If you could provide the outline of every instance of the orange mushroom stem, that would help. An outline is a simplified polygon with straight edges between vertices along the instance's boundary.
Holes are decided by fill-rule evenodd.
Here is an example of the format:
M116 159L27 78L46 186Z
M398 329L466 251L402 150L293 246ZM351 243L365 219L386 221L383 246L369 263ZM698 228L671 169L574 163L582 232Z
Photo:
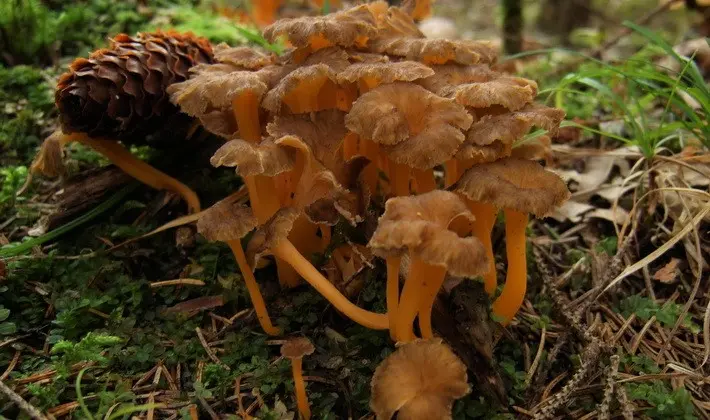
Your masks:
M410 195L410 180L411 170L408 166L390 161L391 169L390 174L390 181L391 191L394 196L405 196Z
M397 341L408 342L416 338L413 329L413 323L418 313L424 308L424 313L420 315L419 324L425 334L424 328L428 328L426 334L431 337L431 309L436 295L444 279L446 272L446 268L429 264L416 257L410 255L411 261L409 272L401 297L396 318L395 329L397 336Z
M259 323L266 334L274 336L281 334L281 330L273 325L270 318L262 295L255 277L248 263L241 244L239 240L232 240L227 242L234 255L243 277Z
M526 229L528 221L528 214L506 208L504 211L506 223L506 253L508 266L505 285L500 295L493 304L493 313L502 319L502 324L506 325L510 322L522 305L524 300L527 284L526 245Z
M263 26L273 23L276 18L276 14L281 4L281 0L253 0L252 3L253 8L252 13L254 20L258 25Z
M190 213L195 213L200 211L201 207L199 199L195 192L187 186L176 179L171 177L132 155L129 151L116 141L105 139L90 138L86 133L74 133L66 135L65 139L61 143L66 143L74 141L81 143L95 150L129 175L143 183L155 189L171 191L181 196L186 202Z
M387 314L380 314L367 311L355 305L351 302L334 286L298 251L290 241L286 239L282 239L275 245L271 249L272 254L291 265L305 280L330 302L337 309L355 322L367 328L381 330L388 329L389 323Z
M420 194L432 191L438 188L433 173L433 169L424 170L418 169L413 169L414 178L416 185L416 193Z
M493 205L476 201L466 200L475 219L473 223L473 234L483 243L489 263L489 268L487 272L483 277L485 290L491 297L495 293L497 285L497 276L491 236L493 227L494 227L498 211Z
M399 301L399 276L401 260L401 257L395 256L386 257L387 273L386 300L390 329L390 335L393 340L397 340L396 329L396 323Z
M294 381L294 385L299 413L303 419L309 419L311 415L311 412L305 387L305 383L302 372L302 358L292 359L292 370Z
M298 410L302 419L309 419L311 415L309 404L306 392L304 379L302 369L302 360L304 356L312 354L315 350L314 344L304 337L287 340L282 346L281 351L282 356L291 360L293 378Z

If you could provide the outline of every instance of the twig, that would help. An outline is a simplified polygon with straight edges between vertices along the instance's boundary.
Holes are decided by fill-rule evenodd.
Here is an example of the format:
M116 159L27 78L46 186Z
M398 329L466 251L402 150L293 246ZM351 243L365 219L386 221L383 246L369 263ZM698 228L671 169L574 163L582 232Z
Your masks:
M619 403L622 410L622 414L625 420L634 420L634 407L630 402L627 395L626 390L622 385L617 388L617 399Z
M21 410L35 420L47 420L47 417L42 414L38 409L30 404L6 385L3 381L0 381L0 392L3 394Z
M203 280L195 279L184 278L182 279L167 280L163 281L153 282L150 285L151 288L157 288L165 286L180 285L185 285L204 286L205 284Z
M607 379L604 394L604 398L598 409L599 414L598 417L599 420L606 420L610 419L610 407L614 394L614 390L616 383L616 378L618 374L618 370L620 361L620 357L617 355L610 356L610 364L608 368Z
M566 385L560 391L541 403L531 411L535 412L534 420L540 420L551 419L559 409L571 402L572 395L593 372L595 367L598 366L599 359L602 354L603 348L602 342L595 338L586 348L582 356L582 363L579 369Z
M202 345L211 360L215 363L219 365L228 371L232 370L217 357L209 346L202 333L201 329L198 327L196 327L195 330Z
M542 357L543 352L545 344L546 336L546 329L543 325L541 335L540 343L534 359L527 374L526 382L529 386L534 376L536 371Z
M15 355L6 369L0 377L0 381L7 379L7 378L13 370L17 364L19 360L21 354L21 350L16 350Z

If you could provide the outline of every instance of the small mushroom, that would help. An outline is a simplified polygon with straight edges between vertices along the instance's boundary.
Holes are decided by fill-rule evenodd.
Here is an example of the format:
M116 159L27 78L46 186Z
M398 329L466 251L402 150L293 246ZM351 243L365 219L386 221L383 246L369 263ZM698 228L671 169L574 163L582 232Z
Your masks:
M281 355L286 358L291 360L292 370L294 381L294 385L298 409L300 414L303 419L309 419L311 414L302 371L302 358L313 353L315 348L310 340L304 337L300 337L287 340L281 347Z
M467 395L471 391L467 381L467 370L464 364L442 340L438 339L418 340L402 345L377 367L371 381L371 395L370 406L378 420L390 420L396 412L399 420L444 420L452 418L451 412L454 401Z
M465 172L454 188L456 192L466 197L478 215L490 216L494 220L499 208L504 210L506 225L506 251L508 266L505 284L502 292L493 305L493 313L503 319L503 324L508 324L520 308L524 300L527 282L526 249L525 231L529 212L538 217L543 217L569 198L570 194L566 185L559 176L546 170L536 162L513 158L507 158L494 162L477 165ZM486 279L486 291L495 290L495 283L489 284L490 278L490 269L494 271L491 279L495 282L495 267L491 264ZM490 236L490 231L480 233L482 239Z
M393 164L394 168L390 173L394 194L398 196L410 194L409 182L412 171L422 192L433 190L436 186L433 177L433 167L450 159L465 139L462 130L468 129L472 122L472 118L463 107L452 100L439 97L418 85L399 82L382 85L361 96L353 105L345 120L346 126L361 137L377 143Z
M233 196L225 198L203 212L197 222L198 232L211 241L219 241L227 243L232 251L242 274L259 322L266 335L280 335L280 330L272 324L263 297L251 268L247 261L240 239L257 226L257 221L250 209L238 203Z
M375 329L388 329L388 318L386 314L380 314L366 311L352 303L315 268L294 246L288 239L289 233L292 229L295 221L302 212L294 208L282 208L265 224L259 227L252 237L247 247L247 255L252 266L256 266L257 261L264 255L271 254L285 262L295 269L298 274L332 304L337 309L355 322L368 328Z
M489 266L482 243L475 237L460 237L452 228L452 222L473 218L465 204L456 194L447 191L437 190L422 195L391 198L386 202L384 214L380 217L377 228L368 245L376 256L387 259L388 270L387 287L388 310L393 338L399 341L406 342L414 339L412 324L419 313L419 324L423 338L431 338L433 334L431 323L431 312L436 296L444 281L447 272L460 277L473 277L484 274ZM396 297L399 281L397 268L399 260L406 252L410 257L410 269L398 302L391 300Z

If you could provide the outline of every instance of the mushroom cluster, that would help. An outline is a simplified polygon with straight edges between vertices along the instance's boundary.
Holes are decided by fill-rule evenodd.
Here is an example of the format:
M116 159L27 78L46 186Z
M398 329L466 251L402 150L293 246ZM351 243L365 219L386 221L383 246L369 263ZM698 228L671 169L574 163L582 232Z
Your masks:
M251 272L261 257L273 254L281 286L294 287L304 279L345 315L368 328L388 329L394 341L408 342L416 338L413 323L417 317L422 338L432 338L431 307L447 273L460 277L482 276L491 297L498 287L490 234L500 209L505 214L508 264L506 283L492 310L507 324L519 309L525 296L525 231L529 213L542 217L570 195L561 179L532 160L546 153L545 143L515 147L535 127L554 133L564 116L563 111L533 103L538 87L533 81L496 72L491 69L497 54L489 42L424 38L413 19L420 9L392 7L380 0L327 15L282 19L265 28L263 35L269 42L284 37L292 48L281 57L248 47L215 46L213 63L195 65L188 80L167 87L172 100L184 112L198 119L207 130L227 140L211 159L213 166L235 167L248 189L250 208L220 202L203 214L199 229L210 239L226 241L234 252L265 332L276 333ZM366 311L349 301L308 259L312 254L325 252L331 242L331 228L342 219L355 226L360 223L373 195L390 198L368 247L387 262L387 315ZM405 259L410 270L400 291L400 265ZM245 251L239 239L255 227ZM435 178L435 167L444 169L444 179Z

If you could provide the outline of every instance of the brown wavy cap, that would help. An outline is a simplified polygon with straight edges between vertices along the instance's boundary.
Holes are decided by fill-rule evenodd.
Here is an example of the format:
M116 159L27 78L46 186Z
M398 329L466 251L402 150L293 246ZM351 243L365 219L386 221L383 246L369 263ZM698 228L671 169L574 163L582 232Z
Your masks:
M189 119L174 105L170 103L166 89L169 85L186 80L193 65L213 62L213 52L209 42L190 33L182 34L173 31L159 32L141 33L134 37L121 34L112 39L109 47L95 51L88 58L78 58L70 66L69 71L60 77L55 94L55 101L59 110L62 127L64 132L84 132L92 136L119 139L130 144L147 142L145 135L154 134L153 138L170 137L157 135L168 128L172 134L189 124Z

